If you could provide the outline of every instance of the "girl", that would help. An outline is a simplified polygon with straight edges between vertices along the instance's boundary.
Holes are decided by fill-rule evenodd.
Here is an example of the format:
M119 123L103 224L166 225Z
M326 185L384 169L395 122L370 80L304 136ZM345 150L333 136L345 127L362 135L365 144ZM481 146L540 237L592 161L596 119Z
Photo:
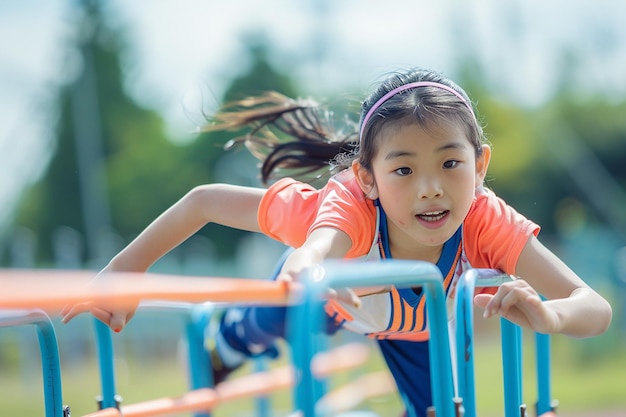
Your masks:
M300 272L329 258L410 259L432 262L441 269L447 296L452 298L455 278L468 268L495 268L520 278L503 285L493 294L477 294L474 302L485 310L484 317L499 315L534 331L588 338L606 331L612 315L610 305L538 240L539 227L521 215L483 186L491 154L466 93L451 81L432 71L418 69L390 75L363 104L359 134L339 137L327 127L319 110L311 103L285 100L276 94L238 104L243 107L216 115L216 123L208 129L238 128L252 123L254 131L240 140L263 160L262 175L266 182L281 168L308 175L322 171L337 172L320 190L291 178L280 179L266 190L220 185L197 187L157 219L141 235L111 261L104 271L145 271L155 261L209 221L252 231L259 231L296 248L285 260L278 279L297 279ZM376 339L395 379L410 416L424 416L431 401L424 299L419 288L399 290L392 286L358 291L360 306L337 299L327 302L329 317L339 324ZM215 376L218 381L249 356L263 352L274 353L273 341L284 334L284 308L259 307L227 312L221 320L214 351ZM118 332L132 316L133 311L113 311L92 306L92 312ZM280 142L273 134L261 134L268 125L295 137L296 141ZM65 322L82 310L77 307L66 312Z

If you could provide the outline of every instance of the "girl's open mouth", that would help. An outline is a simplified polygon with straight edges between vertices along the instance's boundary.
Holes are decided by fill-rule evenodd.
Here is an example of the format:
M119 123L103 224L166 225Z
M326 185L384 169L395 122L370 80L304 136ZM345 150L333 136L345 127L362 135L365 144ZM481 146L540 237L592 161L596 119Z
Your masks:
M422 220L428 222L436 222L443 219L449 212L448 210L444 210L442 211L428 212L426 213L418 214L417 217Z

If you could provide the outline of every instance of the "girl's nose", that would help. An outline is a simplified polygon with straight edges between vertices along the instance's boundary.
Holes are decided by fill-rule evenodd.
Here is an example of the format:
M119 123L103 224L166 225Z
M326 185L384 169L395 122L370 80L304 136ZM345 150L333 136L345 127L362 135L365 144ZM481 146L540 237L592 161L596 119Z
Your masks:
M418 186L418 197L421 199L429 199L441 197L443 195L443 191L441 187L440 182L433 178L429 178L425 177L420 180Z

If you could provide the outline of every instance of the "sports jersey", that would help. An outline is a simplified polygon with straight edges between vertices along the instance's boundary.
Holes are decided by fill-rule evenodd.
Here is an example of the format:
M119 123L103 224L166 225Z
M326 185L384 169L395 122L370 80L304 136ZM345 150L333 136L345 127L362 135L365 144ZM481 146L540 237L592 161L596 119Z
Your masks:
M379 261L391 258L388 241L386 216L382 207L364 195L351 171L345 171L330 179L325 187L318 190L307 184L286 177L272 185L263 198L259 207L258 220L263 233L293 247L300 247L312 231L320 227L334 227L347 234L353 243L346 258L360 258L366 261ZM398 289L392 286L390 292L361 297L362 306L358 309L336 300L329 301L325 307L329 315L343 322L344 327L376 339L406 405L408 416L423 415L431 403L425 299L419 289ZM468 268L487 268L498 269L508 274L514 274L518 258L529 237L538 234L539 226L518 213L492 192L481 187L478 191L463 223L450 239L444 243L437 265L442 274L447 303L452 305L456 280ZM449 305L448 312L454 311Z
M261 202L258 215L259 224L263 233L293 247L300 247L312 231L320 227L333 227L343 231L351 238L352 245L346 257L373 261L391 257L388 248L385 213L382 207L372 200L365 197L351 171L347 170L330 179L326 186L320 190L289 178L282 179L270 187ZM450 300L454 293L455 278L470 268L489 268L498 269L508 274L514 274L517 260L530 235L538 233L539 227L518 213L492 192L492 191L480 188L461 227L444 245L438 264L444 278L444 287ZM348 321L345 326L352 330L377 339L427 340L424 299L410 289L398 290L393 287L389 293L371 295L361 298L362 306L357 309L346 303L336 308ZM340 302L332 301L331 306Z

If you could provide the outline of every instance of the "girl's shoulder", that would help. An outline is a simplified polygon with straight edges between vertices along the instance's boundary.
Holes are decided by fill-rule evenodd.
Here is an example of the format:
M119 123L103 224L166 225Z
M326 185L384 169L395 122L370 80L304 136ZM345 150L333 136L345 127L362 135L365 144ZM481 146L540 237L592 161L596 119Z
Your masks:
M515 221L525 219L525 217L520 214L504 200L495 194L493 190L481 186L476 189L474 200L470 208L467 219L480 220L486 223L489 223L494 221L509 220Z
M509 273L514 273L518 257L529 237L538 234L540 227L535 223L519 213L491 190L483 188L477 191L476 196L463 225L463 232L464 248L470 262L474 267L483 268L497 268Z
M345 232L354 242L349 256L357 257L368 253L376 231L376 209L372 200L367 199L351 171L347 170L332 177L320 190L309 184L289 178L281 179L268 188L259 206L257 217L260 229L266 235L291 246L300 247L313 230L322 227L331 227Z
M369 203L372 204L372 200L368 199L363 192L355 177L353 172L351 169L347 169L331 177L328 182L322 190L322 194L327 194L330 192L339 192L351 200L359 202Z

